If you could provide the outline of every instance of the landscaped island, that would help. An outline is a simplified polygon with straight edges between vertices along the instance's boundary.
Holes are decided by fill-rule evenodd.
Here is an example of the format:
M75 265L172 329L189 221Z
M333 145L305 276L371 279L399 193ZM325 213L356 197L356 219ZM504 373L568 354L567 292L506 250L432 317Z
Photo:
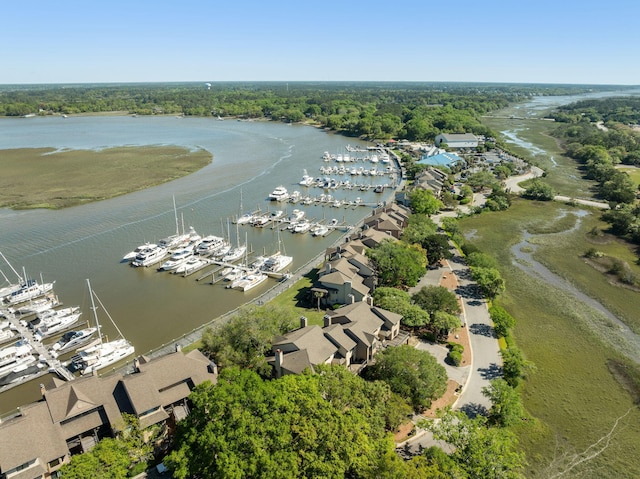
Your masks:
M0 207L9 207L15 209L42 208L58 209L110 198L146 188L173 180L197 171L211 162L212 154L204 150L195 150L174 146L143 146L139 147L118 147L99 150L69 150L59 151L52 148L26 148L2 150L0 157L0 163L3 173L0 179Z

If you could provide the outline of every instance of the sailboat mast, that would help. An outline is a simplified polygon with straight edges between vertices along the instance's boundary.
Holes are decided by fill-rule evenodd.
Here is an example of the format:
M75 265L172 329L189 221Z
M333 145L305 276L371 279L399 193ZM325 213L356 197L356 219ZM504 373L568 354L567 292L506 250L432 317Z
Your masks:
M91 303L91 308L93 312L100 343L102 343L102 337L101 330L98 319L96 306L95 305L93 293L91 287L90 281L87 277L86 281L88 286L90 299Z
M179 228L177 212L176 204L175 199L175 195L173 195L173 202L174 212L176 227L176 235L179 235Z
M9 261L7 259L2 252L0 252L0 256L2 256L3 260L8 264L11 269L18 278L19 283L23 283L26 282L26 279L23 279L13 267Z

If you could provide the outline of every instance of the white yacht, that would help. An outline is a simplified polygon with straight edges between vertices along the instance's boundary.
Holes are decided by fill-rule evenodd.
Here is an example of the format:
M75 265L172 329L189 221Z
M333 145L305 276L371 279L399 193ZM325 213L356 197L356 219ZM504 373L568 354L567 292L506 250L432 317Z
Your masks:
M181 265L191 257L193 256L193 246L189 246L173 253L158 269L162 271L170 271L175 269Z
M275 188L275 190L269 195L269 199L272 201L286 201L289 197L289 195L287 189L283 186L279 186Z
M87 375L116 363L135 353L134 347L125 339L118 339L113 341L107 342L102 341L95 345L93 345L81 350L78 355L72 357L72 362L82 375Z
M26 304L12 311L24 316L34 314L36 314L52 309L60 304L57 296L52 295L48 295L39 299L33 300Z
M305 220L298 222L294 227L293 231L296 233L304 233L308 231L311 227L312 225L309 221Z
M49 310L38 316L39 322L34 328L34 339L40 341L55 334L70 328L72 326L78 321L82 313L78 307L69 307L59 310Z
M314 179L312 176L308 175L306 168L302 177L302 178L299 183L302 186L309 187L313 185L314 183Z
M243 257L247 249L246 245L239 245L236 247L231 249L226 255L222 257L221 261L227 263L235 261Z
M93 312L99 337L99 341L95 344L90 345L80 349L78 354L73 357L70 362L73 369L79 371L83 375L87 375L123 360L134 353L134 347L125 339L115 323L111 320L113 325L119 333L120 338L108 342L104 340L100 331L100 325L98 319L97 310L94 300L94 295L102 307L104 307L98 297L93 293L88 279L87 279Z
M132 262L131 265L135 267L146 267L150 266L159 262L168 254L168 250L166 248L156 245L155 247L149 248L142 251L138 254Z
M197 247L195 252L200 255L209 255L214 253L223 247L226 243L224 238L213 235L209 235L204 237Z
M29 279L18 291L15 291L5 298L5 301L10 304L17 304L37 298L44 295L52 290L54 283L45 283L41 284L34 280Z
M246 224L252 222L254 218L254 215L250 213L246 213L237 218L236 223L239 224Z
M324 236L329 233L330 230L328 226L323 224L318 224L311 232L313 236Z
M282 271L292 263L293 257L282 254L278 252L273 255L269 256L265 261L261 268L261 270L265 272L276 273Z
M143 251L157 247L157 244L147 242L137 247L132 251L124 255L123 260L124 261L133 261L139 253L143 252Z
M32 354L34 349L25 341L21 340L11 346L0 349L0 375L10 372L16 368L33 364L37 361L36 357Z
M192 256L189 258L175 269L174 272L176 274L188 274L196 270L209 263L209 260L196 256Z
M69 331L63 334L61 338L57 342L53 344L50 350L51 354L55 357L78 348L90 340L97 330L96 326L79 330Z
M263 282L267 280L268 276L265 274L258 271L251 271L243 275L231 283L231 288L243 291L247 291L257 286Z

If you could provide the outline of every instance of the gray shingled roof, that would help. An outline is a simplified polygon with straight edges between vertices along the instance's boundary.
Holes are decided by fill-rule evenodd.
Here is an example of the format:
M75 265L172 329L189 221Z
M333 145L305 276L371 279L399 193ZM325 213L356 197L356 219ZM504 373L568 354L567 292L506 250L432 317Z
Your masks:
M355 341L346 335L341 324L333 324L323 328L324 335L329 338L335 345L342 348L347 351L352 350L356 345Z
M61 436L59 428L52 423L46 403L40 402L21 407L21 416L0 423L0 471L7 471L40 457L45 463L63 456L68 453L66 442ZM29 477L35 477L35 473Z
M336 351L336 346L329 341L324 335L322 329L316 325L298 329L284 335L273 344L274 351L284 344L293 344L298 351L306 350L308 355L309 362L314 365L325 363ZM289 357L291 353L285 355L285 358Z

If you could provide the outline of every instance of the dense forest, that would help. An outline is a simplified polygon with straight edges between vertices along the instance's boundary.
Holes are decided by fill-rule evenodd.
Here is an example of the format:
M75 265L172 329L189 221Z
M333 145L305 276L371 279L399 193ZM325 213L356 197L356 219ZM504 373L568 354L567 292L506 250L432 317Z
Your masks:
M307 122L334 130L346 135L374 139L404 138L409 140L432 141L439 132L467 132L490 136L490 131L478 121L481 115L535 95L577 93L606 87L453 83L339 83L323 82L265 83L118 84L54 86L0 86L0 116L11 116L96 113L117 111L140 115L169 114L192 116L214 116L272 120L290 122Z

